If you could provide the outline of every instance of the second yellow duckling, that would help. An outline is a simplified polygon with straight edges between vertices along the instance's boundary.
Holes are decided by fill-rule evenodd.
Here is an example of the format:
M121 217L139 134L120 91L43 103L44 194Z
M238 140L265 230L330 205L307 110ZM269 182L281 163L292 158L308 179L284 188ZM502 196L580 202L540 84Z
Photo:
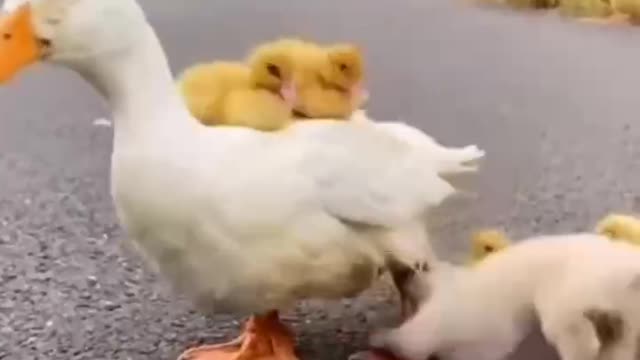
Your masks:
M598 222L595 228L595 232L599 234L607 237L615 241L626 241L635 244L640 245L640 219L633 216L616 213L613 213L606 216Z
M471 239L471 257L469 262L472 265L481 261L488 256L505 248L511 244L511 241L504 232L494 229L479 230L472 234Z
M249 57L248 65L234 62L216 62L193 66L184 72L178 82L181 92L192 115L205 125L228 125L249 127L266 131L277 130L289 124L292 119L291 112L296 99L296 93L293 81L293 65L288 54L277 51L267 46L262 46L255 49Z
M368 93L363 85L364 77L364 61L362 53L356 46L349 44L337 44L326 48L324 57L316 69L309 68L301 74L299 79L300 97L295 110L306 117L317 118L327 117L348 119L354 111L364 105L368 98Z
M363 85L364 73L364 61L362 53L354 44L337 44L325 47L313 42L295 38L282 38L266 44L276 51L287 53L292 57L296 72L295 77L298 100L294 108L294 115L300 118L322 118L349 119L352 113L361 107L368 98L368 93Z

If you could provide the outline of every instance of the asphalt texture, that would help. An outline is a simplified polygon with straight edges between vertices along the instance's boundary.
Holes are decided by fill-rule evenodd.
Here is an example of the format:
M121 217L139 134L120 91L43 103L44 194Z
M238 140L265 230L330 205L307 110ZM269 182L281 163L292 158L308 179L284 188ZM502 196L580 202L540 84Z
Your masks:
M202 59L238 59L253 44L283 35L300 35L323 41L349 40L361 44L367 54L368 84L372 94L369 111L375 119L401 119L417 125L447 145L477 144L489 153L480 174L464 184L478 196L453 202L438 212L432 222L442 256L460 259L464 254L468 231L485 226L505 226L514 237L589 229L600 216L611 210L638 211L640 207L640 139L638 78L640 74L640 29L610 28L575 23L552 16L483 9L450 0L345 1L149 0L142 2L166 49L175 71ZM223 340L235 335L240 319L222 315L207 319L193 311L188 302L172 294L164 283L143 267L138 257L121 248L122 231L115 220L108 189L112 128L94 125L94 119L110 116L97 94L71 72L44 65L31 69L7 87L0 88L0 359L95 360L172 360L188 345ZM358 298L335 303L307 302L285 314L298 335L302 359L346 359L347 355L366 346L367 331L393 320L396 312L391 292L384 286ZM513 359L550 359L554 356L535 335Z

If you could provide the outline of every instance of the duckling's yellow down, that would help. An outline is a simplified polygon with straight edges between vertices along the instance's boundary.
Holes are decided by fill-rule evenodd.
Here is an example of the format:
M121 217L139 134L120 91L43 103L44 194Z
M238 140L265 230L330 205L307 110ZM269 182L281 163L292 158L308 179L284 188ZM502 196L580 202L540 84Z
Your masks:
M607 237L615 241L626 241L635 244L640 245L640 219L633 216L615 213L613 213L606 216L597 223L595 230L596 233Z
M479 230L472 234L471 239L471 257L469 261L470 265L476 264L484 259L488 256L505 248L511 244L511 241L504 232L494 229L487 229L485 230Z
M227 125L248 127L265 131L278 130L288 125L292 119L292 104L284 97L286 85L293 84L293 66L290 56L264 44L253 49L246 63L221 61L196 65L184 71L178 82L180 90L187 106L193 116L205 125Z

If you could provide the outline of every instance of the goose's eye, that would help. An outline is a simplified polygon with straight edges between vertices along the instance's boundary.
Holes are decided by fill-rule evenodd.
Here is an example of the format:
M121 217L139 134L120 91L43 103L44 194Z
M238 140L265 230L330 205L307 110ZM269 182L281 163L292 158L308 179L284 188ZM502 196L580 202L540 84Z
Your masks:
M487 252L493 252L495 250L493 246L489 245L485 245L487 246L484 246L484 250Z
M43 38L39 38L38 40L39 44L43 47L50 47L51 45L51 40Z
M267 70L269 73L271 75L279 79L281 78L281 74L280 70L276 65L272 64L267 64Z
M346 64L342 63L344 64L340 64L339 69L340 67L340 71L344 72L347 71L348 68Z

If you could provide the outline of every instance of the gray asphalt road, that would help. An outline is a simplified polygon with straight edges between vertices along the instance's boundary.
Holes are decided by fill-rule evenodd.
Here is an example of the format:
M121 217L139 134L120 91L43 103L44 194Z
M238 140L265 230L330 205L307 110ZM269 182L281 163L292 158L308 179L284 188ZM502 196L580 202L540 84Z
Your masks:
M312 1L192 0L188 1L148 0L143 2L167 49L174 69L178 70L192 62L210 58L238 58L251 44L285 34L305 35L320 40L349 40L361 43L367 52L372 97L370 113L380 119L402 118L420 126L448 145L478 144L489 152L482 174L469 184L480 196L474 201L457 202L444 208L433 222L439 236L438 248L453 258L462 254L468 230L483 225L505 225L515 236L585 229L609 209L640 210L640 126L638 122L640 30L591 27L551 17L474 9L443 0L351 1L328 0ZM114 219L108 192L108 168L112 129L93 126L93 120L108 115L99 97L86 85L66 71L40 65L0 91L0 359L44 359L171 360L188 345L232 336L238 319L222 316L207 320L190 310L189 303L175 298L160 281L141 268L138 258L120 249L121 232ZM287 316L300 335L300 350L306 359L339 359L364 346L366 332L394 314L385 288L355 300L331 304L305 303ZM516 359L550 358L535 339Z

